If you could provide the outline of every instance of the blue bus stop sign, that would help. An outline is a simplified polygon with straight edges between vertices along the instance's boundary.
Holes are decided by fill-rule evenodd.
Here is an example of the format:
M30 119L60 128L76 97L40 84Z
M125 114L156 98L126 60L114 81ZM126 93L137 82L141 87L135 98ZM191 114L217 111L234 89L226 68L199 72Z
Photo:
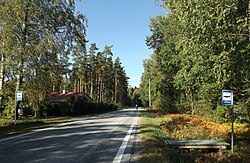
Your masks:
M233 91L231 90L222 90L222 105L233 105Z
M17 91L16 94L16 101L22 101L22 92L21 91Z

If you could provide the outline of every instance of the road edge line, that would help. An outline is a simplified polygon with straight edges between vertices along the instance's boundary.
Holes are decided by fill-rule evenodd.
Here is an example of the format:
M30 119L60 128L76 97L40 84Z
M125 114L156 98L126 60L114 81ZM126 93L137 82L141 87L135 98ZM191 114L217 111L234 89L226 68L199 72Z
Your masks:
M132 132L136 123L135 122L137 121L138 117L135 117L132 124L129 129L118 151L119 152L117 152L115 157L112 163L120 163L122 159L124 153L130 138Z

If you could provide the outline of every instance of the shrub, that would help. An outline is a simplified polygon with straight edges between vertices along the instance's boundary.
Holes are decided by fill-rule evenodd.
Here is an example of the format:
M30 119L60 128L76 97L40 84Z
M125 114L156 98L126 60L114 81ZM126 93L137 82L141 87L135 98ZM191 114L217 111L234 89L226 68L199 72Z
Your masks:
M83 98L76 98L78 99L70 100L65 102L51 103L47 103L46 105L42 105L43 108L40 110L45 110L45 113L49 116L56 116L75 115L82 115L96 113L107 111L116 110L118 109L117 105L113 104L101 103L96 103L87 101L87 99ZM42 109L45 107L46 107L46 109Z
M229 111L225 106L218 106L214 111L215 118L221 122L230 122Z
M8 98L5 102L4 105L4 109L2 113L3 117L5 117L10 118L14 116L14 111L15 101L9 97Z
M98 103L88 102L84 100L77 100L74 105L73 108L73 114L76 115L81 115L88 114L97 113L105 111L109 111L118 109L117 105L104 103Z
M67 102L60 102L56 103L51 103L47 105L46 112L48 116L63 116L67 115L69 107L69 103Z
M250 117L249 115L250 111L249 113L250 108L247 108L247 107L243 105L238 105L240 106L234 107L235 122L244 123L249 123L250 121Z
M222 106L218 106L214 112L215 117L221 122L231 122L231 113L232 115L231 107L229 110L229 107ZM248 123L249 121L248 111L247 111L248 109L244 107L238 106L233 108L234 116L234 121L240 123Z

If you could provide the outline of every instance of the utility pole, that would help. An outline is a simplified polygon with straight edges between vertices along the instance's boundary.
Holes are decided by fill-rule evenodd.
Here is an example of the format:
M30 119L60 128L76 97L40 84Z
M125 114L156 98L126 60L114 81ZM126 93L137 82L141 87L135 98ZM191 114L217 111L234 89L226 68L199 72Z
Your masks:
M149 93L149 108L151 108L151 89L150 91L151 87L151 82L149 78L149 89L148 87Z

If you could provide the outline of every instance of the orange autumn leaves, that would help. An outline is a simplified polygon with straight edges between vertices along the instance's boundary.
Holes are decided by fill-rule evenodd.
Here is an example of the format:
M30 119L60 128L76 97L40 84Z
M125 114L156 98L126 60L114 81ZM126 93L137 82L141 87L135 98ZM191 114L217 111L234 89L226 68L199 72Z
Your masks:
M163 131L168 135L170 139L180 140L197 139L222 139L226 136L231 132L227 124L221 124L215 121L211 121L209 118L202 116L191 115L181 114L170 114L172 115L167 115L170 119L170 121L163 121L160 126Z

